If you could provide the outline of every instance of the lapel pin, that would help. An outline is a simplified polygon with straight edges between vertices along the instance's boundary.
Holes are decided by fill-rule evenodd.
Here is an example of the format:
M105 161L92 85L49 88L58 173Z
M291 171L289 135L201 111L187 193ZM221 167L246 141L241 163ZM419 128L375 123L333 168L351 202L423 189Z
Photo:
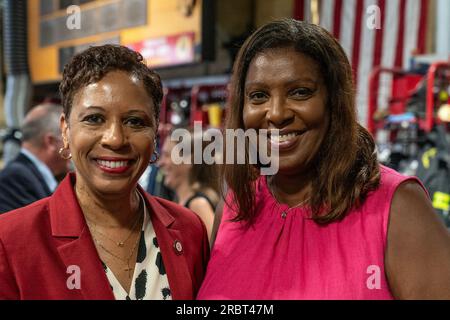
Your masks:
M175 240L173 246L177 255L181 255L183 250L183 248L181 242L179 240Z

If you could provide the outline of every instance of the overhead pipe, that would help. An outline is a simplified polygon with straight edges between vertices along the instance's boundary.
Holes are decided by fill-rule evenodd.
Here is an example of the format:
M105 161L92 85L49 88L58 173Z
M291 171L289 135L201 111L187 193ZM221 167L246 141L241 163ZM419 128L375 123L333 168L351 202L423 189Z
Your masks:
M29 104L31 96L31 83L29 73L27 39L28 41L27 20L27 0L4 0L4 7L3 32L4 44L3 48L4 52L5 66L7 75L6 82L5 105L5 116L7 128L5 136L3 138L3 157L5 164L14 159L20 151L21 141L21 136L20 127Z

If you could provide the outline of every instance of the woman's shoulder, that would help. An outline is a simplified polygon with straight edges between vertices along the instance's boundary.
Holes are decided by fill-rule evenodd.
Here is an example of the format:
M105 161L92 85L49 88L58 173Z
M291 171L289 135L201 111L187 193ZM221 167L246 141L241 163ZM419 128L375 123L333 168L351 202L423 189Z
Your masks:
M421 184L420 180L416 177L412 176L408 176L400 173L395 170L385 166L381 165L380 164L381 181L381 185L389 187L396 186L406 181L415 181Z
M392 200L392 198L399 186L406 182L415 183L419 185L422 189L426 191L426 190L421 182L417 177L404 175L391 168L381 165L380 166L380 183L377 189L370 193L369 192L368 198L376 198L380 196L387 200Z
M213 204L214 204L214 208L217 205L220 200L220 196L214 189L210 188L207 188L203 190L200 190L200 193L206 198Z
M417 177L404 175L392 169L382 165L380 165L380 181L379 185L376 189L369 192L362 205L363 208L371 212L384 213L386 219L387 219L390 211L391 204L396 193L400 186L407 182L418 185L425 190L425 189L420 181Z
M214 211L219 201L219 197L213 193L215 191L209 190L202 190L194 193L186 202L184 206L188 208L193 208L193 206L201 206L199 207L206 206L210 206L212 210L213 211Z
M387 238L386 263L386 271L390 280L391 289L397 298L406 299L445 299L450 297L450 276L448 272L450 268L450 235L436 213L424 188L416 183L410 183L408 179L406 183L402 183L396 190L391 206Z

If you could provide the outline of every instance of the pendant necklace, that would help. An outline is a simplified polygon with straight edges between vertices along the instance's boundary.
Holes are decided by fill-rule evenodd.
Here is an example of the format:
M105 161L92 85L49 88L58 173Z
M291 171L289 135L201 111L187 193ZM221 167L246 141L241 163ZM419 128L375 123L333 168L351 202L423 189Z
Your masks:
M282 211L281 216L284 220L285 219L289 211L290 211L295 208L302 206L302 205L310 200L310 197L307 197L307 198L298 203L293 206L288 208L288 209ZM278 200L275 195L276 194L272 191L273 187L271 185L271 180L269 184L268 182L268 188L272 196L275 200L278 206L281 206L280 202Z
M104 233L101 232L97 230L97 224L86 217L89 227L92 223L93 227L94 228L90 228L91 230L105 238L114 243L119 247L124 247L125 244L129 239L135 230L136 226L137 226L139 221L140 221L143 203L144 201L141 196L138 192L136 192L138 195L139 201L138 214L136 214L136 219L132 226L132 227L128 235L124 240L120 241L113 239Z

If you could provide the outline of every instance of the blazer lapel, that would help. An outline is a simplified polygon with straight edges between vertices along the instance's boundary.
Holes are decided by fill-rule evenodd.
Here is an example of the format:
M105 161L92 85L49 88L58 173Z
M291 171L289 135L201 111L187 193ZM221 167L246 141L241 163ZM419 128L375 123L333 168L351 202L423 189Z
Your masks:
M71 266L78 266L81 273L81 285L80 292L83 299L114 299L114 297L91 236L73 189L74 174L72 173L65 178L50 200L50 219L53 237L65 239L57 248L61 258L67 268ZM172 295L173 300L188 300L193 298L192 278L188 266L183 248L183 238L181 232L173 227L174 217L152 197L144 192L138 184L139 191L143 194L150 212L151 219L160 248L161 253Z
M183 238L180 230L176 230L172 226L175 220L166 209L162 206L150 195L146 194L147 205L150 209L151 219L156 234L167 275L170 288L173 300L187 300L194 299L193 292L191 275L188 266L183 248ZM141 188L139 188L141 193L144 194Z
M73 189L72 179L76 179L73 173L65 178L50 200L50 217L53 237L66 239L57 249L67 269L71 266L79 267L81 284L80 292L82 297L86 299L98 300L115 299L104 270L80 208Z

